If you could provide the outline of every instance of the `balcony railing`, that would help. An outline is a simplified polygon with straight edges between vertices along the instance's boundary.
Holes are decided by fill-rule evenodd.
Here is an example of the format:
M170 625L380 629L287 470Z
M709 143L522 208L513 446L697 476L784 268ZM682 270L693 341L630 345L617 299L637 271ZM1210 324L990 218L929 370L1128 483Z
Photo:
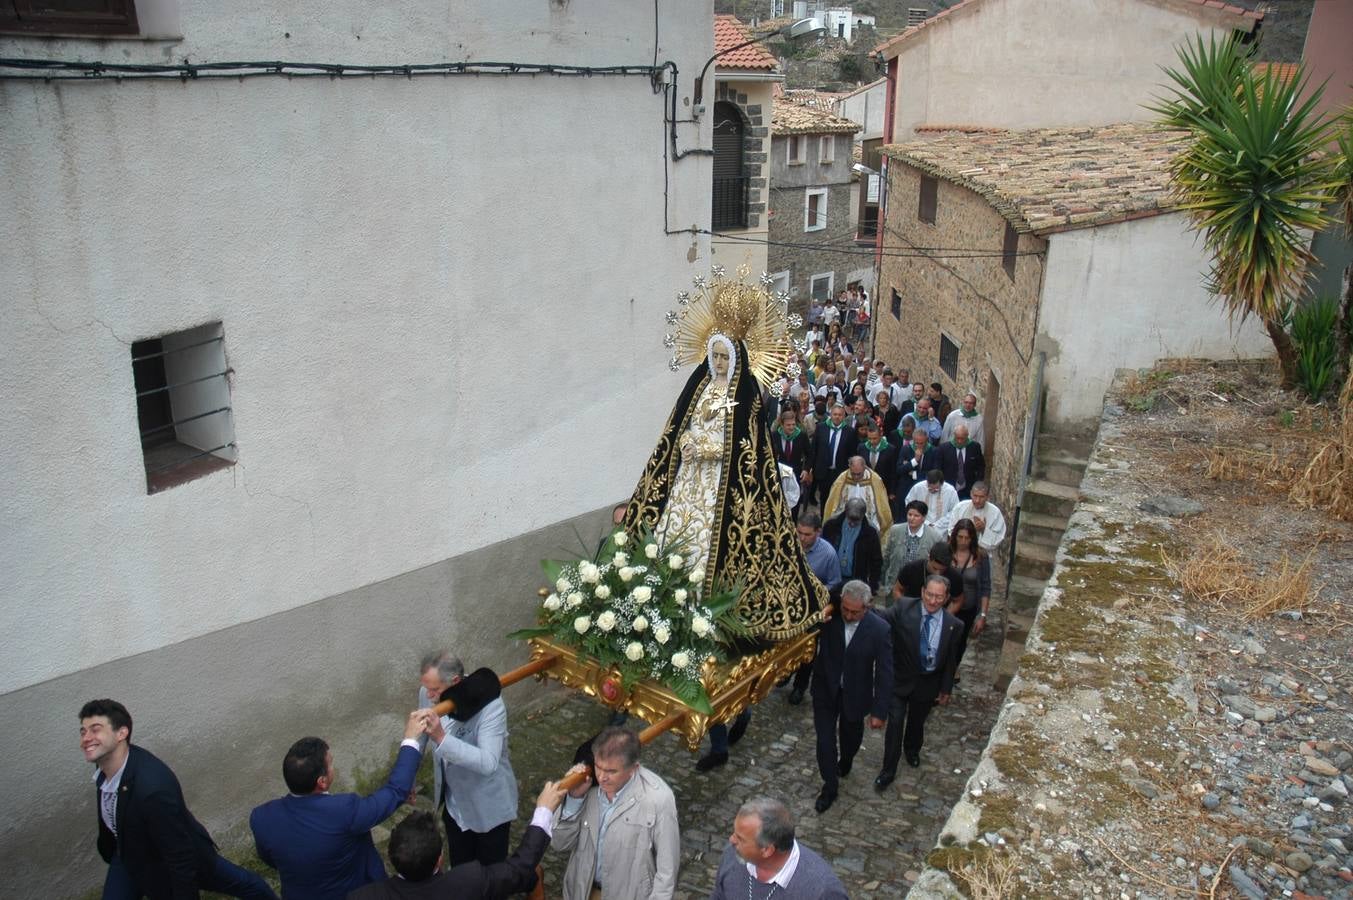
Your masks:
M712 225L715 230L730 228L745 228L748 224L749 190L750 176L738 176L736 177L714 177L713 182Z

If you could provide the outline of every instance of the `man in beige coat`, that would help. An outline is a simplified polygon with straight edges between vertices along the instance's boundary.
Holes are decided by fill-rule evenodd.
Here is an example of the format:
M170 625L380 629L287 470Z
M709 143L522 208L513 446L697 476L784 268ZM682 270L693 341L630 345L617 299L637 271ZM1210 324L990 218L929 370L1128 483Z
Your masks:
M640 744L636 733L619 727L607 727L592 741L595 785L591 776L571 792L557 815L552 842L555 849L572 852L563 881L563 900L672 900L679 863L679 831L674 795L663 779L639 765ZM588 771L581 764L571 771Z

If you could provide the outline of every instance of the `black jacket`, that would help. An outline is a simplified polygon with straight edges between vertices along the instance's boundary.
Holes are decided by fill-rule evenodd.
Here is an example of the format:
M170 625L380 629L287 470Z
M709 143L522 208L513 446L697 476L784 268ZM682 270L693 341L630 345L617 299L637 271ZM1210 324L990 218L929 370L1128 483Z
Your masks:
M961 499L967 499L974 482L985 478L985 462L980 444L970 440L965 447L964 476L962 480L963 488L959 490ZM960 482L958 478L958 450L952 442L943 442L939 448L939 462L946 482L957 487Z
M886 719L893 685L893 652L889 624L871 608L859 623L849 646L844 643L845 624L839 613L824 624L819 633L814 661L811 693L815 705L834 703L839 692L841 717L847 721L859 722L868 714L880 719Z
M934 674L922 677L920 656L920 625L923 601L908 599L897 602L882 614L890 626L894 663L894 694L900 697L911 697L919 701L933 700L939 695L952 693L958 658L957 647L963 628L963 622L942 608L939 613L941 630Z
M397 876L364 886L348 894L348 900L494 900L533 890L536 880L536 868L551 840L540 827L530 826L525 831L516 852L505 861L486 866L475 860L461 864L423 881L408 882Z
M847 468L849 458L857 453L858 435L848 416L840 429L840 435L834 467L832 463L831 442L832 430L829 419L818 423L814 435L814 462L813 469L815 481L820 482L826 479L830 485L830 479Z
M853 551L853 572L841 572L843 582L853 579L863 580L868 584L873 592L877 592L881 571L882 556L879 532L865 519L861 524L861 532L857 538ZM844 513L832 517L823 527L822 538L839 551L844 518Z
M118 854L132 879L151 900L199 898L198 879L214 865L215 845L207 831L187 809L179 782L168 766L151 753L132 744L119 786L116 812L117 836L103 824L96 788L95 811L98 827L97 849L106 863Z

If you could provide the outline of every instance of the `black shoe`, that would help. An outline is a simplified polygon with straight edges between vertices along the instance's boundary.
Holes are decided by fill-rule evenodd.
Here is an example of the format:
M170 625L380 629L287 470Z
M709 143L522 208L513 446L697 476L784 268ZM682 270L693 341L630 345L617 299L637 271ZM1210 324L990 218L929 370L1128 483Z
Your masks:
M829 809L837 797L837 793L824 787L817 797L815 804L815 808L818 813L823 813Z
M787 699L790 705L797 705L801 704L804 698L804 691L797 687L792 689Z
M881 772L874 781L874 787L876 791L882 791L892 784L895 778L895 773Z
M907 762L911 767L915 768L919 767L920 763L919 752L905 753Z
M852 769L853 763L853 759L851 760L841 760L838 764L838 775L842 777L848 776Z
M710 752L699 759L695 767L697 772L706 772L726 764L728 760L728 754L725 752Z
M750 715L744 715L736 718L729 730L728 739L730 746L739 742L745 734L750 720Z

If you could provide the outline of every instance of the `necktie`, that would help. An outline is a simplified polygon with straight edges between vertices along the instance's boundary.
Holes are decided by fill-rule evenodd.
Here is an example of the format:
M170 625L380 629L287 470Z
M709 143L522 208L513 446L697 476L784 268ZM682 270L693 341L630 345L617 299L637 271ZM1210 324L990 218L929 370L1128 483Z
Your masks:
M831 428L831 468L835 470L838 450L838 442L841 428Z
M931 650L930 638L932 623L932 614L924 614L920 636L920 650L923 672L930 672L934 666L934 660Z
M965 485L964 465L965 459L965 447L958 447L958 460L957 483L956 487L962 489Z

